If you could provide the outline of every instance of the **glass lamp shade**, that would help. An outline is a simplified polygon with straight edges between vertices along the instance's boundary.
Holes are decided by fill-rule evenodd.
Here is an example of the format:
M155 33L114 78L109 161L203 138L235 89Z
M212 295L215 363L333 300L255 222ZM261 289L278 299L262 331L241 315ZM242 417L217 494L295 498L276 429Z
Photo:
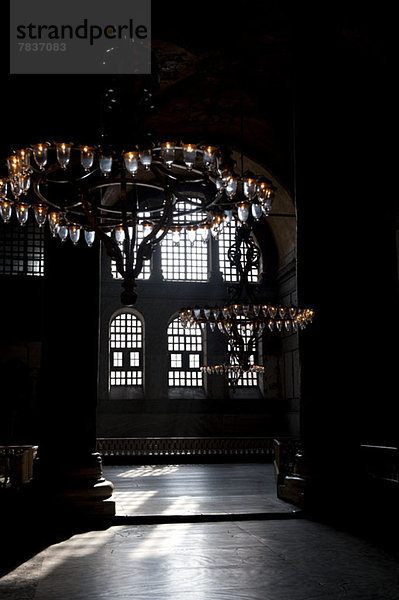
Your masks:
M57 143L56 146L56 150L57 160L59 164L62 169L66 169L70 161L71 150L72 144L70 143Z
M83 146L81 149L81 164L85 172L89 172L93 165L94 161L94 149L87 146Z
M100 169L103 174L103 175L107 176L111 173L113 160L112 156L101 155L99 161L99 163Z
M68 232L69 234L68 227L66 224L62 224L59 226L58 235L62 242L65 242L68 237Z
M256 192L256 183L254 179L250 178L246 178L245 180L244 178L244 194L246 198L251 199L255 196Z
M225 189L226 193L229 198L233 198L235 196L237 189L237 179L233 177L229 177L225 185Z
M188 169L192 168L194 164L196 156L196 145L190 144L182 144L183 154L183 158L186 165Z
M35 218L37 223L40 228L45 224L47 215L47 210L48 210L46 206L40 203L41 204L36 204L34 207L34 212Z
M59 216L58 212L53 211L48 214L48 221L51 233L52 233L53 237L57 237L60 226L59 223Z
M224 209L224 214L225 220L227 223L231 223L233 216L233 211L229 209L225 210Z
M139 153L136 151L132 151L124 153L124 162L126 170L134 177L137 172L139 164Z
M196 237L196 230L194 227L192 228L187 229L187 237L190 243L193 244L195 243Z
M10 220L12 216L12 202L11 202L7 200L1 200L0 203L0 214L4 222L5 223L9 223Z
M255 203L252 204L251 210L253 217L257 220L259 220L262 215L263 214L261 205L255 202Z
M15 206L15 210L18 221L21 226L25 225L28 219L29 215L29 205L26 204L21 202L18 202Z
M20 160L18 156L14 155L8 157L7 162L8 171L10 179L15 176L19 174L21 171Z
M7 179L3 178L0 178L0 198L2 199L6 199L8 188L8 184Z
M150 168L152 161L152 155L151 150L147 149L148 150L144 150L140 151L139 156L141 164L144 166L145 170L147 170Z
M75 224L71 224L69 228L69 236L74 245L76 245L78 242L80 238L80 226L79 226Z
M146 220L143 224L143 233L144 237L146 237L152 232L153 226L151 222L147 221Z
M205 243L208 241L210 232L210 228L208 226L204 226L199 228L199 233L201 240Z
M95 231L93 230L85 230L84 233L85 240L88 247L92 247L95 239Z
M162 144L161 145L161 151L162 157L165 162L170 169L172 165L175 157L175 144L172 142L167 142Z
M212 146L208 146L203 148L203 159L204 163L207 168L210 168L214 162L216 157L216 148Z
M42 144L40 143L33 146L33 156L36 163L40 170L44 169L47 163L48 157L48 148L46 143Z
M175 229L172 233L172 240L174 245L178 245L180 242L180 231L177 229Z
M273 195L272 195L265 200L262 205L262 210L266 216L267 215L268 215L272 207L273 203Z
M30 159L31 152L30 149L20 149L18 152L19 163L20 169L23 173L26 173L31 172Z
M115 241L119 244L121 244L124 242L125 238L125 232L123 228L124 227L116 227L114 230Z
M248 220L249 214L249 206L246 204L240 204L238 207L237 211L239 220L243 223L244 223Z

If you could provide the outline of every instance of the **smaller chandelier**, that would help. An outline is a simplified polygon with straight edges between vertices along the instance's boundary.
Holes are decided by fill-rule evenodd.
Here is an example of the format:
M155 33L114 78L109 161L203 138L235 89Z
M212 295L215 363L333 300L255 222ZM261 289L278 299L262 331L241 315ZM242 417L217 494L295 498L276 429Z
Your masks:
M184 327L200 326L203 330L207 324L212 332L217 330L226 336L228 340L228 360L226 364L202 367L202 371L210 375L220 374L229 379L232 385L236 385L244 373L257 373L264 372L264 366L254 364L257 346L265 331L294 333L306 328L313 320L315 310L308 308L299 308L295 306L279 306L271 304L232 303L224 306L185 308L179 314Z
M219 307L198 307L182 309L180 315L184 327L195 325L203 326L207 324L212 332L216 329L228 336L232 335L237 328L248 328L252 335L259 338L266 328L272 331L296 332L305 329L313 320L315 310L308 308L300 308L293 306L280 306L269 304L234 303Z

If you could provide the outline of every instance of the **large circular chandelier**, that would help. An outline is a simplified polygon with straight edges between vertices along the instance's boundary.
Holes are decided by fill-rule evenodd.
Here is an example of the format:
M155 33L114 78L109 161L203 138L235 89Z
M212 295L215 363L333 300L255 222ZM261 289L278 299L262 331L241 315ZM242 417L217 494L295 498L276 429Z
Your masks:
M143 261L151 258L153 248L172 230L177 244L180 231L186 228L189 240L193 242L198 235L205 242L210 233L216 237L224 225L234 217L243 224L270 214L276 189L269 180L249 173L236 174L231 154L215 146L168 142L153 144L149 147L134 147L115 151L99 146L77 145L70 142L42 142L15 150L7 159L8 177L0 178L0 214L5 223L9 222L14 212L20 225L25 225L32 210L39 228L47 222L53 236L77 245L82 237L88 246L92 246L96 237L102 241L123 280L122 304L131 305L136 301L135 282L143 267ZM145 235L138 242L137 227L142 226ZM185 215L190 215L190 219L181 219Z

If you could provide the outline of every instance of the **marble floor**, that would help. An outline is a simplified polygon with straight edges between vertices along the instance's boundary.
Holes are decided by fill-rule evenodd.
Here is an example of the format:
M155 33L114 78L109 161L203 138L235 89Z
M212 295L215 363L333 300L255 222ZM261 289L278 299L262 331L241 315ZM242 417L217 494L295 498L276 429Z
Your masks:
M104 466L104 476L114 484L114 499L116 503L116 515L123 517L137 517L162 516L170 518L174 516L211 516L252 515L276 517L293 515L299 512L297 508L276 498L276 489L273 464L260 463L230 464L194 464L127 466Z
M289 519L276 499L272 471L268 465L234 465L173 465L133 467L108 467L105 475L115 483L115 496L119 518L116 523L102 529L80 532L58 540L37 552L0 578L0 600L399 600L399 565L393 555L365 538L307 518L301 513L292 513ZM139 513L143 516L162 516L166 521L134 523L128 518ZM129 500L128 495L141 494L141 501ZM173 522L172 516L186 516L183 522ZM265 517L268 509L275 518ZM293 507L286 505L285 511L294 511ZM203 517L200 522L194 518L199 515Z
M113 526L106 530L81 533L48 548L0 579L0 598L6 600L242 600L399 600L399 570L395 561L372 545L353 536L304 519L277 521L257 520L244 522L200 523Z

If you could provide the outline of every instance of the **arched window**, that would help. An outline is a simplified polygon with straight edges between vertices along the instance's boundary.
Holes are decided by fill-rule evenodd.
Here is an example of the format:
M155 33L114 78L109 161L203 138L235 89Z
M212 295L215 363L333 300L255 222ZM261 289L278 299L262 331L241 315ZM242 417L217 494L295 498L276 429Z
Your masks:
M199 326L195 326L184 328L179 317L176 317L169 325L167 331L169 360L168 383L168 387L201 387L203 384L202 374L200 367L203 363L203 348L202 331Z
M208 278L208 242L202 241L200 235L194 231L190 233L186 228L179 231L170 231L161 244L161 250L162 272L165 280L170 281L206 281ZM176 217L176 222L185 225L195 222L202 218L206 218L206 213L189 214L197 200L193 199L191 203L187 202L180 202L177 207L182 214ZM192 234L193 239L190 238Z
M228 251L235 242L235 238L237 227L236 221L233 218L230 223L226 223L219 234L218 238L219 254L219 264L222 275L225 282L233 283L238 282L238 276L236 267L232 265L228 257ZM259 272L258 266L251 269L248 275L248 279L249 283L254 283L258 282Z
M109 384L110 388L116 386L129 386L142 387L143 383L143 324L141 319L132 312L122 312L115 316L110 323L109 338L110 356Z

